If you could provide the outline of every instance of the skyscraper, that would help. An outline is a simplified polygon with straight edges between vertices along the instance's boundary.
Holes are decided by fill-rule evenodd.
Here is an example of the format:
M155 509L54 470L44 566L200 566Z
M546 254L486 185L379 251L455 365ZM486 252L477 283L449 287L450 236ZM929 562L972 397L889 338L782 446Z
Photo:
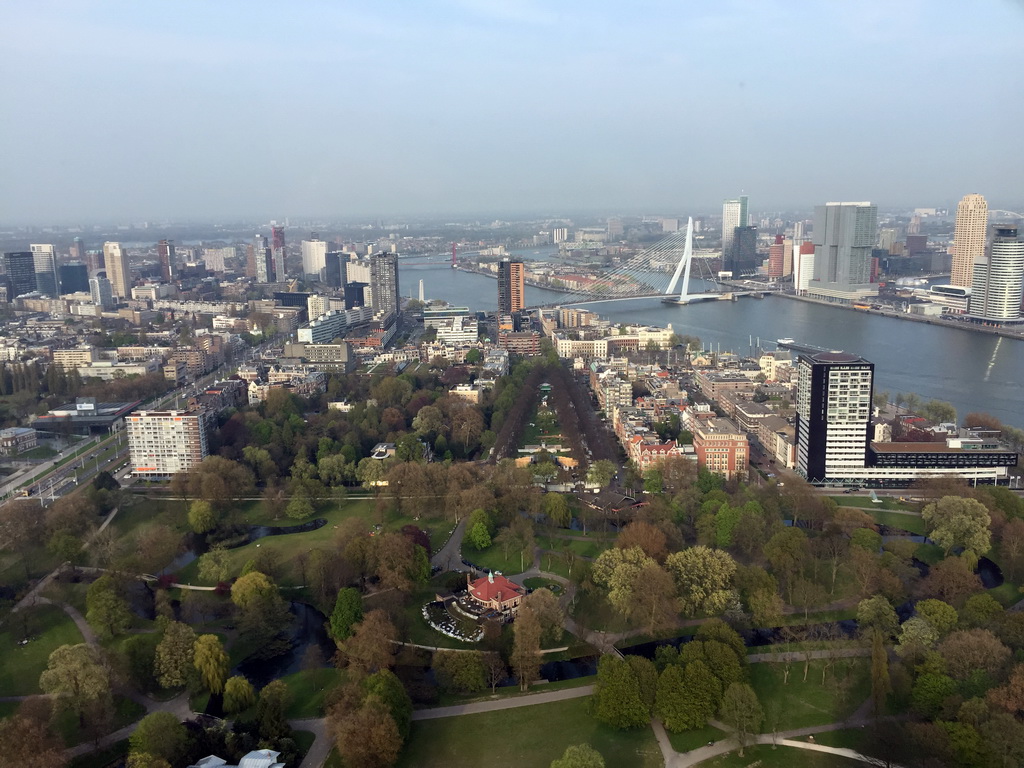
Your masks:
M84 263L78 262L70 262L60 266L58 270L60 290L62 294L66 294L80 292L89 292L89 285L88 268Z
M268 283L274 281L272 253L265 236L256 234L251 245L251 255L252 275L258 283Z
M55 250L53 244L31 244L30 249L33 255L36 284L36 288L40 293L56 298L59 294L58 278L57 274Z
M870 424L872 409L873 364L856 355L840 352L802 354L798 360L798 376L796 416L796 470L811 482L855 476L864 472L870 438Z
M9 252L4 254L4 264L6 277L10 287L9 299L36 291L36 276L34 262L34 255L31 251L23 252Z
M758 260L756 247L757 241L757 228L750 226L739 226L734 229L734 235L728 251L723 253L723 270L730 271L737 277L741 275L754 273L758 264Z
M111 283L113 297L121 299L130 298L130 293L132 282L128 256L119 242L106 242L103 247L104 261L106 265L107 276Z
M272 226L271 242L271 246L273 267L272 272L276 281L282 281L286 278L285 259L285 230L283 226Z
M400 300L398 266L398 253L377 253L370 256L370 274L371 300L374 316L378 319L384 319L400 310Z
M769 251L767 275L770 279L777 280L784 276L784 262L785 248L783 235L776 235L774 243L769 247Z
M89 279L89 289L92 303L102 309L109 309L114 306L111 283L106 277L100 276Z
M991 242L983 254L973 265L972 288L969 313L985 321L999 323L1011 323L1021 320L1022 290L1024 286L1024 242L1018 238L1018 229L1014 226L996 226Z
M335 251L326 253L323 282L327 285L336 288L340 288L348 282L347 273L348 254L340 251Z
M748 196L741 196L735 199L725 200L723 204L722 244L723 258L730 253L736 227L745 227L748 223Z
M872 250L876 242L877 219L877 207L868 202L843 202L816 206L812 240L815 248L814 271L807 293L829 300L849 301L877 291L870 286Z
M86 250L84 246L84 243L80 237L75 237L72 244L69 249L69 253L71 260L86 263Z
M962 198L957 207L953 244L952 269L950 284L961 287L972 287L974 264L984 256L988 213L987 202L981 194L968 194Z
M525 267L523 262L505 259L498 263L498 308L499 314L508 315L522 310L525 305L524 292Z
M174 277L175 271L175 247L172 241L164 239L157 244L157 252L160 268L161 280L165 283L170 283Z
M319 239L314 232L311 240L301 240L302 267L303 273L307 279L316 280L322 280L322 272L326 265L327 243Z

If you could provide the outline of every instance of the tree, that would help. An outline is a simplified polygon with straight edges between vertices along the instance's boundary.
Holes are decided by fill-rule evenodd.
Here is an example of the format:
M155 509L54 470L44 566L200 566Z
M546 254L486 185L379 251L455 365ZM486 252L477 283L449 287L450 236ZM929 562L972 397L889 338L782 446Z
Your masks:
M556 759L550 764L550 768L605 768L605 761L601 754L592 747L586 744L568 746L560 759Z
M424 550L408 538L397 532L387 532L374 537L371 552L371 566L383 589L395 589L402 592L410 592L416 585L424 582L429 578L430 570L429 560Z
M507 668L500 654L496 652L487 652L484 659L486 676L488 685L494 693L498 684L506 679L508 672Z
M199 673L201 682L206 689L215 695L223 691L229 668L229 659L219 638L212 634L203 634L196 639L194 647L194 666Z
M587 483L595 484L603 488L608 486L616 475L617 469L613 462L606 460L599 460L591 465L587 475Z
M702 661L697 660L683 667L673 664L666 667L659 678L655 711L669 731L678 732L703 728L715 713L720 702L722 689L721 684Z
M291 693L285 683L281 680L274 680L266 685L260 692L256 709L256 718L259 725L259 733L262 740L275 741L290 736L291 728L286 719L285 712L291 700Z
M173 765L183 756L188 738L185 726L170 712L155 712L148 715L138 722L129 739L130 747L133 753L145 754L167 761Z
M938 639L938 634L931 624L925 619L919 616L915 616L910 618L901 625L898 641L895 651L901 658L908 659L918 658L933 647Z
M929 623L940 639L956 628L959 621L958 613L952 605L936 599L925 599L919 601L915 607L916 614Z
M157 680L163 688L184 686L188 680L190 670L193 666L196 635L191 626L180 622L172 622L166 626L162 639L156 648L154 670Z
M921 673L914 682L911 692L911 702L915 710L927 718L934 718L940 711L944 702L956 693L958 684L948 675L932 672Z
M315 512L315 508L308 492L304 485L300 485L296 489L286 507L286 515L291 518L299 520L303 520L312 516Z
M974 499L954 496L945 496L937 501L926 505L922 511L922 515L931 539L944 548L946 556L957 546L979 558L991 548L991 518L987 509L982 503Z
M513 625L513 646L511 658L511 665L520 685L521 691L526 691L538 675L540 667L540 646L543 629L539 617L530 607L521 605L517 613L517 618Z
M217 546L200 556L198 563L199 576L202 581L216 583L225 582L229 577L229 566L230 560L228 551L223 547Z
M883 641L882 632L874 631L872 641L871 666L871 694L873 713L876 717L881 714L887 697L892 690L889 671L888 658Z
M899 627L899 619L891 604L880 594L858 602L857 613L858 627L863 636L868 637L871 632L880 632L884 640L888 640L895 635Z
M376 609L365 614L363 620L354 626L354 630L348 639L339 643L339 651L344 659L351 665L370 672L390 667L394 662L394 643L397 638L397 632L384 610Z
M651 708L643 699L640 682L626 660L613 655L603 655L598 664L598 679L593 696L593 709L595 718L610 726L622 729L644 726L650 721Z
M364 768L389 768L397 759L402 746L402 740L398 728L386 706L375 696L368 696L359 709L338 719L332 724L336 746L346 765L357 766Z
M621 531L616 539L615 545L621 549L629 549L633 547L639 547L650 557L659 562L663 562L667 554L667 537L664 531L657 526L647 521L638 520L627 524Z
M69 763L62 746L46 726L44 722L18 714L12 717L0 720L0 753L7 764L21 768L63 768Z
M491 546L492 540L486 523L481 520L473 522L471 518L464 536L463 543L476 550L482 550Z
M226 712L233 714L240 712L252 706L256 700L256 693L251 683L244 676L236 675L231 677L226 681L224 689L224 708Z
M76 645L63 645L54 650L48 658L47 667L40 676L39 685L43 692L59 696L60 703L78 716L80 724L84 724L86 711L95 707L101 707L109 702L111 690L110 676L96 649L84 643Z
M1014 716L1020 716L1024 711L1024 664L1016 664L1004 685L989 690L986 697L990 704L1003 710Z
M687 665L696 661L702 661L714 676L720 680L723 689L732 683L740 681L743 676L743 662L733 649L728 645L717 640L695 640L681 647L679 655L680 663Z
M921 582L920 589L924 595L934 596L956 607L962 605L968 596L983 589L981 581L964 558L953 556L948 556L931 568L927 577Z
M717 614L722 612L735 597L735 593L732 589L732 579L736 570L736 563L728 553L703 546L696 546L667 556L666 567L673 576L677 586L679 605L683 613L692 616L700 614Z
M365 697L376 697L386 706L397 727L401 739L405 740L408 736L412 718L412 702L401 681L391 670L383 669L369 676L362 681L361 688Z
M449 692L464 693L476 693L483 690L486 686L486 672L482 653L478 651L453 651L439 650L434 653L432 665L435 675L441 688Z
M570 525L572 517L570 506L565 496L558 493L547 493L544 497L544 512L551 524L560 528L566 528Z
M787 589L791 590L794 578L805 562L809 561L809 547L807 535L801 528L790 527L784 529L773 535L765 545L764 553L773 568L786 584Z
M1010 649L1003 645L991 631L983 629L957 630L939 644L937 650L946 661L948 674L956 680L966 680L976 671L984 671L993 676L1006 664L1011 654Z
M968 597L960 613L961 625L965 628L991 628L997 625L1004 611L1004 607L988 593L982 593Z
M130 752L127 757L125 768L172 768L171 764L165 759L141 752Z
M109 639L126 631L131 623L132 615L127 603L118 593L114 579L109 575L103 575L90 586L87 592L86 602L87 608L86 619L104 639Z
M33 548L37 547L44 538L44 521L38 505L35 500L23 499L15 499L6 503L0 510L0 548L8 549L20 556L26 579L29 575L31 563L29 555Z
M209 502L202 499L196 499L190 504L188 514L188 522L193 531L198 534L203 534L212 530L216 525L216 516L212 506Z
M740 747L739 754L742 758L745 745L750 734L757 733L764 718L762 707L754 691L749 685L741 683L733 683L726 688L723 697L720 712L723 722L735 730Z
M342 588L338 593L329 623L331 637L337 642L344 641L350 637L354 626L360 623L363 619L362 598L358 590L354 588Z

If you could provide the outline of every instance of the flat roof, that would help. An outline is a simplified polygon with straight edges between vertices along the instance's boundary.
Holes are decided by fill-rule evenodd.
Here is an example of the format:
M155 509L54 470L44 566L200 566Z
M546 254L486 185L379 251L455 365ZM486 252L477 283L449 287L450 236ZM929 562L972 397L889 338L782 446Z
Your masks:
M1015 453L1010 450L1001 448L997 449L987 449L952 447L943 442L872 442L870 447L878 453L895 453L902 452L925 453L971 453L988 452Z

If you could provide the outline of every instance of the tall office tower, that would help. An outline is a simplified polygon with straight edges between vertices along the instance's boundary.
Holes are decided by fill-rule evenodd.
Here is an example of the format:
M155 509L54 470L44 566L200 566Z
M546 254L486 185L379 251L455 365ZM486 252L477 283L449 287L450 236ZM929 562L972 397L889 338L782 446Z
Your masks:
M114 305L111 282L105 277L100 276L89 279L89 290L92 303L104 310L112 308Z
M525 265L520 261L511 261L504 258L498 265L498 313L505 315L521 311L525 305L524 295Z
M723 254L723 270L732 272L734 276L738 276L755 272L758 265L758 260L756 248L757 238L757 228L750 226L743 226L734 228L734 235L729 250Z
M307 297L307 316L310 321L316 320L328 312L330 305L330 300L328 296L317 294L313 294Z
M878 242L879 248L885 249L890 255L896 255L896 244L899 238L899 233L897 229L893 228L882 228L879 233L879 238Z
M58 276L57 274L55 250L53 244L31 244L30 249L33 255L36 284L36 290L43 294L56 298L59 294Z
M4 267L10 290L8 298L13 299L14 297L34 292L36 288L36 279L34 253L30 252L10 252L4 253Z
M267 283L274 282L273 264L271 251L266 237L258 234L254 236L252 245L250 246L251 252L252 277L254 277L257 283Z
M303 274L307 279L318 280L324 279L322 272L326 265L327 242L321 240L313 233L313 239L301 241L302 266Z
M179 472L186 472L198 465L208 454L208 437L210 413L202 407L193 410L183 411L135 411L125 417L125 422L131 459L132 473L137 476L169 477Z
M559 244L568 241L570 237L569 229L565 227L556 227L551 230L552 234L552 242L555 244Z
M337 288L341 288L348 281L347 272L348 254L338 251L326 253L323 281L326 285Z
M273 267L273 272L276 281L282 281L286 278L285 259L285 230L283 226L272 226L271 231L271 244Z
M107 276L111 283L113 296L119 299L125 299L130 298L130 291L132 283L128 255L119 242L105 242L103 248L104 261L106 265Z
M797 252L794 256L794 266L793 270L794 282L794 289L799 293L804 293L808 290L810 282L813 276L814 266L814 245L810 242L804 242L799 245Z
M606 233L609 240L617 240L622 238L624 233L624 227L621 218L608 218L606 223L607 229Z
M729 253L737 227L746 227L748 223L748 196L740 196L740 198L725 200L723 204L722 244L723 258Z
M175 273L175 247L172 241L164 239L158 242L157 247L157 254L160 267L161 282L170 283L174 277Z
M783 265L782 276L786 277L793 274L794 268L794 241L788 237L783 240Z
M425 303L425 289L424 280L420 278L418 286L418 299L421 303Z
M798 374L796 428L796 470L810 482L855 475L857 470L865 467L871 432L870 426L872 407L873 364L856 355L842 352L824 352L800 355L797 366Z
M816 206L812 239L815 249L814 271L811 289L822 290L824 295L847 298L844 294L862 293L870 283L872 250L876 240L877 218L877 207L868 202L842 202Z
M75 237L72 244L69 249L70 260L85 263L87 259L84 243L80 237Z
M914 214L911 218L907 228L907 234L913 235L920 234L922 223L922 217L918 214Z
M998 323L1010 323L1019 321L1021 317L1022 290L1024 286L1024 241L1018 240L1018 229L1014 226L996 226L991 242L983 254L973 265L972 288L969 307L970 314L986 321Z
M961 287L971 287L974 265L978 261L985 255L985 248L988 213L987 202L981 194L968 194L962 198L957 207L953 242L952 271L950 284Z
M58 271L60 290L62 294L66 294L89 291L89 285L88 268L84 263L78 262L71 262L59 266Z
M780 234L775 236L775 241L769 248L767 275L771 279L776 280L780 279L784 274L784 264L785 246L783 236Z
M794 222L793 233L793 237L795 244L801 244L805 239L805 223L803 220Z
M400 310L400 300L398 266L398 255L394 253L377 253L370 256L370 274L371 302L375 318L383 319Z

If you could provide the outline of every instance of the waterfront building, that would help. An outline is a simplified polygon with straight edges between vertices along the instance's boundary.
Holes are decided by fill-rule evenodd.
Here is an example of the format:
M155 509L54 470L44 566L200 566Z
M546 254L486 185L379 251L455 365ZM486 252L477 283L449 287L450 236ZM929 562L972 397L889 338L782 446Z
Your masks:
M796 417L796 449L797 471L811 482L848 475L864 469L870 435L874 365L857 355L840 352L823 352L815 354L804 354L799 357Z
M1020 322L1021 318L1022 289L1024 289L1024 242L1018 238L1018 229L1014 226L999 226L994 229L992 240L983 254L973 265L972 288L970 302L970 314L982 321L1000 324Z
M141 477L169 477L179 472L186 472L195 468L208 454L209 411L202 407L186 411L136 411L125 417L133 475Z
M111 284L113 297L120 299L126 299L130 297L130 290L132 282L129 261L127 253L118 242L105 242L103 246L103 254L108 278Z
M872 251L875 245L877 224L877 207L868 202L843 202L816 206L812 241L814 245L814 257L813 274L807 288L808 296L841 303L851 303L877 294L877 287L871 284Z
M400 311L400 301L398 267L398 253L375 253L370 256L370 277L371 301L374 317L382 320Z
M737 276L755 273L759 263L756 247L757 243L757 228L752 226L735 227L733 238L729 250L723 254L723 270L732 272L733 276Z
M801 294L806 294L813 276L814 268L814 247L813 243L808 241L800 244L798 249L794 256L793 274L794 278L794 289Z
M55 250L53 244L31 244L30 249L33 259L36 285L35 289L42 294L55 298L59 295L59 291L57 275Z
M157 245L157 254L160 267L161 282L170 283L173 278L175 273L175 247L172 241L161 239Z
M723 204L722 225L722 247L723 259L730 251L737 227L746 227L748 223L748 199L746 195L733 199L725 200Z
M34 254L30 251L18 251L4 253L4 265L6 277L10 288L8 296L9 301L18 296L31 293L36 290L36 276L34 262Z
M525 293L524 289L525 281L525 266L523 262L504 259L498 263L498 313L503 314L511 314L521 311L525 305Z
M785 275L785 256L786 248L785 241L782 235L776 235L774 243L769 247L769 251L767 273L767 277L773 280L777 280ZM792 244L790 240L790 257L792 250Z
M316 280L322 279L322 272L326 265L327 243L319 239L314 232L312 239L301 241L301 253L303 274L307 279Z

